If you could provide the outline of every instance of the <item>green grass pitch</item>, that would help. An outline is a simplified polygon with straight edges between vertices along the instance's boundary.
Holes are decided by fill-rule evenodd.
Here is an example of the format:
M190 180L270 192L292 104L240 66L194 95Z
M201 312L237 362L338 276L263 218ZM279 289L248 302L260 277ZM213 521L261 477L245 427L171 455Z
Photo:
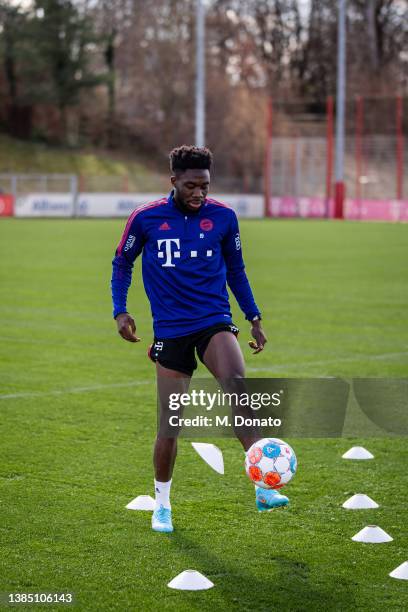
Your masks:
M288 509L265 514L255 512L254 491L243 470L243 454L237 440L216 439L224 454L226 473L222 478L203 463L186 439L180 442L172 493L175 533L169 536L151 532L150 513L126 511L124 506L138 494L152 494L151 448L155 433L155 393L154 368L145 355L151 336L150 310L141 284L140 262L136 262L129 303L143 341L135 346L120 339L112 322L109 286L112 255L125 223L121 220L35 220L1 219L0 224L0 299L1 517L1 592L73 591L77 597L75 609L87 611L168 610L400 610L408 608L407 582L390 579L388 573L408 558L406 503L408 486L406 438L291 439L299 460L298 475L286 489L292 503ZM408 376L408 225L263 220L241 222L246 270L263 313L269 343L264 353L253 357L246 344L250 333L234 302L234 313L250 376ZM217 585L211 591L188 593L169 590L166 583L185 568L199 569ZM393 536L394 542L378 545L357 544L349 538L370 523L378 524ZM358 491L368 494L380 504L380 509L354 512L341 509L343 501ZM342 452L359 442L376 454L373 462L343 462Z

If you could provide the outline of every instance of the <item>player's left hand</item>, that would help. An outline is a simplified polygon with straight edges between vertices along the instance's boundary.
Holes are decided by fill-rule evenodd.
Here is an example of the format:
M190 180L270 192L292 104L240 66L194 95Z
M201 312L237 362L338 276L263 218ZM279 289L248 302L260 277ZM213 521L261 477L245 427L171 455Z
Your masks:
M255 341L249 341L248 343L250 347L254 350L253 354L256 354L262 351L267 341L266 335L262 329L260 321L253 321L251 329L251 334Z

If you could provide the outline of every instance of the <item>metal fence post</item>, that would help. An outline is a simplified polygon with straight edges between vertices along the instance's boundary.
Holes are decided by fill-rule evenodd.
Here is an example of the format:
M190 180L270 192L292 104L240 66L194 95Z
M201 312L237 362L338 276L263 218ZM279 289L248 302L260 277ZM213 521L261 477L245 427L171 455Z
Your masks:
M70 185L72 200L72 216L75 218L79 217L78 212L78 179L77 175L71 175L70 180Z

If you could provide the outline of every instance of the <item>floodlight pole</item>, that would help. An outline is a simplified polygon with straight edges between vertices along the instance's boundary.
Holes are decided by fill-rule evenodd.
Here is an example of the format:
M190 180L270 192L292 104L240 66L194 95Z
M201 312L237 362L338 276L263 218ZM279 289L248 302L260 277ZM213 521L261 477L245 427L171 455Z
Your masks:
M345 118L345 100L346 78L346 0L338 0L338 42L337 65L337 97L336 120L336 172L335 195L335 203L334 216L339 219L343 218L343 211L345 195L344 168L344 160Z
M205 9L203 4L203 0L196 0L196 110L195 141L196 146L201 147L205 146Z

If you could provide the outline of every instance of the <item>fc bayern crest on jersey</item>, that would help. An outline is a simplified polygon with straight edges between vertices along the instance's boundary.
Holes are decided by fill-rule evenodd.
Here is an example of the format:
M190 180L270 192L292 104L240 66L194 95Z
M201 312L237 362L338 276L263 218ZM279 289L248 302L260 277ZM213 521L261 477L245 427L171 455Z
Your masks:
M213 229L214 225L213 221L209 219L202 219L200 222L200 229L202 229L204 231L210 231Z

